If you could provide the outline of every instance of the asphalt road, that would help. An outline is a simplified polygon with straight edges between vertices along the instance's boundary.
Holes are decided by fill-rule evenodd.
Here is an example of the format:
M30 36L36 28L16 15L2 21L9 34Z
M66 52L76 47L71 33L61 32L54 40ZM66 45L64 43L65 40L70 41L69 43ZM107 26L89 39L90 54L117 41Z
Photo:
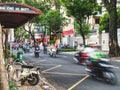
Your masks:
M49 82L57 88L57 90L120 90L120 69L114 69L115 72L118 78L118 84L113 86L114 85L110 85L102 81L98 80L96 80L88 76L85 70L85 66L79 65L74 63L73 59L73 55L69 54L62 54L60 55L55 58L49 56L49 55L42 54L41 53L39 58L35 58L33 53L27 53L22 56L24 57L26 62L30 62L28 63L34 65L39 65L41 67L42 73ZM113 65L120 67L120 62L113 62L112 61Z

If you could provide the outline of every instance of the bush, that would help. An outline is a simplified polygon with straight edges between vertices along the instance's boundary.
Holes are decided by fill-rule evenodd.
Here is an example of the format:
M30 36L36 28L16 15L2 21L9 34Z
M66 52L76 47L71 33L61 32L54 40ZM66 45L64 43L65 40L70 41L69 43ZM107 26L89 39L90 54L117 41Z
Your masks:
M53 43L54 45L55 41L56 40L51 40L46 43L51 44Z
M17 56L13 54L12 55L11 53L10 58L14 58L12 59L15 60L17 59Z
M76 51L76 49L74 48L61 48L61 51L64 52L69 52Z
M13 81L9 81L9 86L10 90L18 90L18 88L14 82Z

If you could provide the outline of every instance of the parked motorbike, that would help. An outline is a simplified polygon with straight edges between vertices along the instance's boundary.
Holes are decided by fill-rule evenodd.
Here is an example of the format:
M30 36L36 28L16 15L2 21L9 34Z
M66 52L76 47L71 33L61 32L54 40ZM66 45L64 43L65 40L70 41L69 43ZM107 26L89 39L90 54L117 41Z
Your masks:
M97 79L101 79L110 84L114 84L113 85L117 84L117 79L116 75L112 69L113 68L119 68L112 65L112 64L108 62L110 60L105 58L99 58L101 59L97 62L91 62L93 63L87 62L87 64L86 64L88 68L86 68L86 70L90 76Z
M88 57L87 53L78 52L76 53L75 54L73 60L76 62L74 63L85 65L85 61Z
M40 49L37 47L36 46L34 53L35 57L39 57Z
M9 78L13 79L14 81L19 82L20 80L21 84L24 84L26 80L27 81L28 81L29 84L33 86L38 84L39 83L39 79L40 69L41 68L32 66L26 65L21 64L23 63L17 62L12 63L14 64L9 64L7 68L8 74L9 74Z

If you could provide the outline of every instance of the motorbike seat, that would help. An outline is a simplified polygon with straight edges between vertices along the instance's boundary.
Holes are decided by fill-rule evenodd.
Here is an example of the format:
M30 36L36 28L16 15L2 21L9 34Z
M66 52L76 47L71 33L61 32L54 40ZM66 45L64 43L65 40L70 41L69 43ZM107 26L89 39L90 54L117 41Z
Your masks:
M22 68L31 68L29 69L34 68L34 66L24 65L22 65Z

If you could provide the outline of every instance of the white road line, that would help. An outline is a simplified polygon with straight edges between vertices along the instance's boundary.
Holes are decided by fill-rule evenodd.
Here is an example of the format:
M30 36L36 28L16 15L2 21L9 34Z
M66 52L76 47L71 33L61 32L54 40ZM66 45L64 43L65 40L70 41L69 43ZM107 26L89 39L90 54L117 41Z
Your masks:
M43 73L54 69L62 66L63 65L57 65L57 66L47 69L41 72Z
M38 61L34 61L31 63L29 64L34 64L42 62L45 62L47 60L42 60Z
M39 65L43 66L41 65L53 66L57 66L59 64L44 64L42 63Z
M55 72L44 72L42 73L49 74L53 74L66 75L73 75L80 76L84 76L88 74L83 74L71 73L67 73Z

